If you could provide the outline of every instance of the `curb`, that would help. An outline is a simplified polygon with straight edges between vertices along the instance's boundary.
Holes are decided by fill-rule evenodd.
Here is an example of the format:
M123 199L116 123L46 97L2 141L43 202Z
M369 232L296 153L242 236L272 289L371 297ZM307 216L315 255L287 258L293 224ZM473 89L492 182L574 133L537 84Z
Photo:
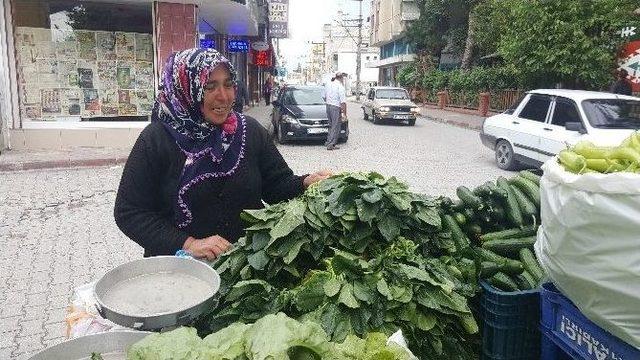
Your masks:
M438 118L423 114L422 117L423 116L428 120L435 122L441 123L458 127L468 129L468 130L481 131L482 127L481 125L470 124L470 123L458 121L439 118Z
M123 157L121 158L109 158L87 159L50 160L44 161L32 161L13 163L0 163L0 172L49 169L60 168L87 167L96 167L111 166L123 164L127 161L127 157Z

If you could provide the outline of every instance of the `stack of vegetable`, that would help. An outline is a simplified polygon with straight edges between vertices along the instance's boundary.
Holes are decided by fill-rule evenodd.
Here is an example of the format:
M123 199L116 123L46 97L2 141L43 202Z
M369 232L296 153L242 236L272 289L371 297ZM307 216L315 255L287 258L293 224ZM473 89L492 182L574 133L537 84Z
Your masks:
M640 173L640 133L635 132L624 140L620 146L612 147L599 147L588 141L580 141L573 146L561 151L558 155L558 161L567 171L578 174L591 173L602 173L627 172Z
M249 224L246 235L232 251L220 258L215 265L222 279L221 296L218 308L195 324L203 335L235 322L250 323L268 314L283 312L295 319L312 321L319 324L333 342L341 342L351 334L363 337L372 332L381 332L388 335L401 328L409 342L410 349L421 358L438 359L471 359L478 353L478 327L466 300L476 292L476 268L473 260L462 261L453 256L464 249L440 237L441 227L438 202L433 198L409 192L407 186L392 178L387 179L376 173L338 175L326 180L311 188L301 197L259 210L246 211L242 216Z
M247 223L246 234L233 249L214 264L222 279L218 306L194 324L202 337L234 323L251 323L281 311L296 320L316 322L333 342L341 342L352 334L363 338L376 331L388 335L401 328L409 343L409 349L421 358L438 359L475 359L479 351L478 327L469 306L469 299L476 295L478 278L484 278L501 290L509 291L529 289L537 286L543 275L531 251L539 217L539 177L526 171L511 179L500 178L471 190L465 187L458 188L459 202L443 197L437 199L407 191L407 186L393 178L386 178L376 173L351 173L335 176L312 187L301 197L258 210L245 211L242 216Z
M544 275L532 251L535 242L540 208L539 177L528 171L523 171L511 179L499 177L496 182L487 182L472 191L462 185L456 191L460 201L454 203L450 198L441 198L443 230L447 231L458 245L471 243L476 255L476 262L479 266L479 277L487 280L495 287L504 291L527 290L537 288Z
M247 359L256 360L279 359L304 360L341 360L345 359L362 360L410 360L410 354L400 346L392 342L387 345L386 335L379 333L369 334L364 340L351 335L341 343L330 342L320 326L311 322L301 323L281 313L274 315L268 315L250 325L239 323L235 323L201 339L193 328L181 328L165 333L154 333L131 346L127 353L127 360L156 360L169 359L192 360L204 359L219 360L240 360Z

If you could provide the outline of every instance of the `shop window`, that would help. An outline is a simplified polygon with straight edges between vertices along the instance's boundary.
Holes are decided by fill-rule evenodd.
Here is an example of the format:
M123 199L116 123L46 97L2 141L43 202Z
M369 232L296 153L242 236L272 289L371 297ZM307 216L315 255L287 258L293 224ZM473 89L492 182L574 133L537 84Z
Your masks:
M153 29L151 4L118 4L82 1L14 0L12 4L15 24L15 42L21 116L26 120L49 121L148 120L155 99L154 84L154 52L152 36Z

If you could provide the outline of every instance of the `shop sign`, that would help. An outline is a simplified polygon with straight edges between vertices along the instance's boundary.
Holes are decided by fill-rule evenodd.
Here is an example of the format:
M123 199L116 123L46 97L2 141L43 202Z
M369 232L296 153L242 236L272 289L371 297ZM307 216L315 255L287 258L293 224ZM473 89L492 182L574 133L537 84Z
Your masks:
M201 39L199 40L200 44L200 48L211 49L215 49L215 40L213 39Z
M269 49L269 45L267 42L263 41L257 41L251 43L251 49L258 51L264 51Z
M269 0L269 34L271 38L288 38L288 10L289 0Z
M235 39L233 40L228 40L227 44L227 48L229 52L238 52L245 53L249 51L249 42L246 40L239 40Z
M252 55L253 63L258 66L267 67L268 67L272 66L271 55L271 50L260 51L252 50Z

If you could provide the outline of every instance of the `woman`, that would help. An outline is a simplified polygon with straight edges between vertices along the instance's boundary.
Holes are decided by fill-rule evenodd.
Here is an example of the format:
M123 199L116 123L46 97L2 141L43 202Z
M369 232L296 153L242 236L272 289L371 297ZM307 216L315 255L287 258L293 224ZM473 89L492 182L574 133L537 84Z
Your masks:
M152 114L152 122L142 131L133 148L123 171L114 209L116 223L125 234L143 247L145 256L170 255L181 249L188 251L195 257L212 260L229 249L232 243L244 233L239 215L242 210L261 208L263 200L269 203L279 202L299 195L310 185L329 176L328 172L320 172L305 176L295 176L273 144L267 131L254 119L232 111L235 89L235 72L228 60L212 49L190 49L171 55L166 64L162 80L162 88L156 100Z
M268 75L264 83L263 88L263 97L264 95L266 105L269 106L271 101L271 95L273 87L272 79L270 75Z

